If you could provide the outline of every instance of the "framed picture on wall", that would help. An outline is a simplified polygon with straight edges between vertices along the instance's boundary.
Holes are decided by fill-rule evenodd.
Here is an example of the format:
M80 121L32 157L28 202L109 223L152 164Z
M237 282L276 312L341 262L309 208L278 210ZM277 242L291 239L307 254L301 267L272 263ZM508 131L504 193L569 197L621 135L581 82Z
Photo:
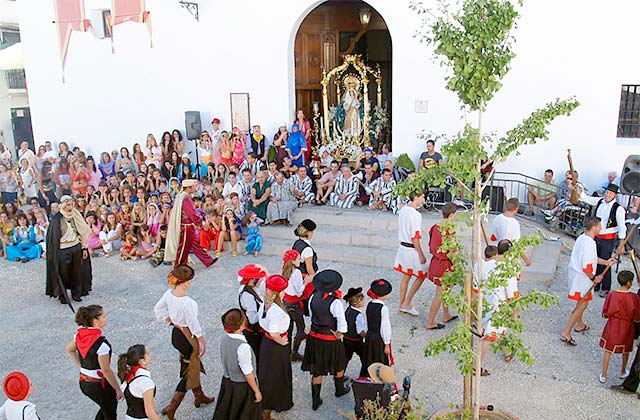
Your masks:
M250 127L250 118L249 93L230 93L231 115L231 127L237 127L245 133L249 133Z

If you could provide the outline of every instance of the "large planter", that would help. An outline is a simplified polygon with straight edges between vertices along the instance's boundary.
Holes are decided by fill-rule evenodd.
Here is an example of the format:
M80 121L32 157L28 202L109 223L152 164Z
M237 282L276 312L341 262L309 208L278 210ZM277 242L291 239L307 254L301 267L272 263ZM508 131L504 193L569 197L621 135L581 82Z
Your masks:
M480 420L521 420L517 416L505 411L497 409L489 410L485 407L481 407L480 412ZM453 408L447 408L439 410L429 417L429 420L455 420L462 419L462 409L457 406Z

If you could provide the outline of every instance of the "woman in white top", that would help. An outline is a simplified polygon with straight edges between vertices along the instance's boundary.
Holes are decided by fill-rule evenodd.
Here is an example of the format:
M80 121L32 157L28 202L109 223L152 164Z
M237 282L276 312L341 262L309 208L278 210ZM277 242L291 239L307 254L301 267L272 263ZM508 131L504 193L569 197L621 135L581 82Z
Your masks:
M29 165L29 161L23 157L20 162L21 167L20 170L21 186L23 190L24 195L27 199L36 198L37 196L37 180L33 168Z
M155 409L154 399L156 388L154 383L150 376L150 372L146 368L150 360L150 354L142 343L129 347L127 352L119 355L118 362L118 376L122 382L121 388L127 403L126 420L161 420Z
M169 404L161 412L167 416L170 420L174 420L175 412L184 398L187 391L191 389L194 394L196 407L213 402L213 398L208 397L203 393L200 382L200 371L204 372L200 359L206 351L206 344L203 330L198 320L198 305L194 300L187 296L195 271L187 265L178 265L169 273L167 282L173 288L165 293L155 306L154 311L157 319L173 326L171 339L173 347L178 350L181 356L180 381Z
M161 168L162 158L162 148L158 145L156 140L153 134L147 134L146 146L143 152L145 159L145 163L147 167L153 164L157 169Z
M288 333L290 318L282 302L282 297L289 282L283 276L275 274L267 277L266 286L265 302L261 305L258 312L260 325L263 329L265 337L261 342L260 353L260 363L258 367L258 377L263 399L262 405L264 418L269 420L271 410L279 412L286 411L293 407L292 392L292 372L289 346Z
M305 288L312 280L312 276L308 276L304 279L300 270L301 256L299 252L293 249L284 252L282 274L288 281L288 285L285 290L283 300L288 313L292 321L288 333L292 337L294 323L296 327L296 334L293 340L293 345L291 359L293 361L302 361L303 357L299 352L300 345L305 337L305 323L303 315L303 307L302 298Z

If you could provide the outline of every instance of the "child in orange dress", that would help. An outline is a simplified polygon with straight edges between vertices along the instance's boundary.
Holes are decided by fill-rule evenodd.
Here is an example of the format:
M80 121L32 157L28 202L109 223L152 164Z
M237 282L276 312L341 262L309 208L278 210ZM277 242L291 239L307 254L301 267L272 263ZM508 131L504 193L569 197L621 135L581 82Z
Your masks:
M137 238L133 232L133 229L129 229L125 234L123 239L121 248L120 253L121 260L130 260L128 259L137 260L137 251L135 246L137 242Z
M636 293L629 292L634 280L634 274L630 271L624 270L619 272L617 278L621 288L608 294L603 305L602 316L607 319L599 344L604 350L602 369L599 379L601 383L605 383L609 364L612 353L622 353L622 364L620 378L624 379L630 374L626 368L629 355L633 348L633 342L635 335L635 323L640 322L640 299Z

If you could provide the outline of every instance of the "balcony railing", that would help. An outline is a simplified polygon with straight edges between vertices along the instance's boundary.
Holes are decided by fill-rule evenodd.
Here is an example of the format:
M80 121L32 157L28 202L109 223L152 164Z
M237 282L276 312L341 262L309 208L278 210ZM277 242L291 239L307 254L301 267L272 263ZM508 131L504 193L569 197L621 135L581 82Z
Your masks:
M26 82L25 73L24 69L15 69L13 70L6 70L5 73L6 82L9 89L26 89Z

